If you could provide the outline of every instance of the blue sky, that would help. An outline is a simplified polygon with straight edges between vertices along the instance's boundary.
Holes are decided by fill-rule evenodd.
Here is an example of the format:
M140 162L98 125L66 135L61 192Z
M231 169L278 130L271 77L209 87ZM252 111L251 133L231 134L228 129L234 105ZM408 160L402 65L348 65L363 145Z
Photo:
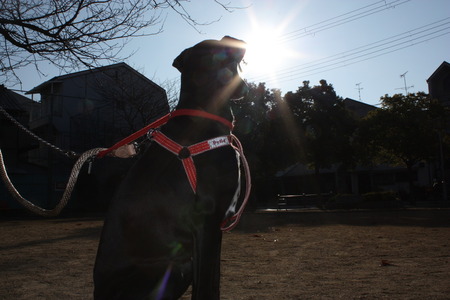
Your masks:
M378 104L381 96L405 92L404 78L409 92L428 91L426 80L443 61L450 61L450 0L278 0L224 0L231 6L242 7L229 13L212 0L196 0L184 5L192 17L200 22L218 21L206 26L199 26L196 31L179 16L172 12L166 12L164 31L158 35L139 38L129 42L125 52L138 51L126 62L157 83L178 78L179 72L171 66L174 58L183 50L205 39L220 39L226 34L249 42L250 46L243 77L254 82L266 82L267 87L281 89L283 94L297 89L305 79L313 85L319 84L319 80L324 79L333 84L338 96L351 98L374 105ZM43 69L49 76L41 77L31 69L18 72L21 77L24 90L28 90L54 76L60 75L58 71L44 65Z

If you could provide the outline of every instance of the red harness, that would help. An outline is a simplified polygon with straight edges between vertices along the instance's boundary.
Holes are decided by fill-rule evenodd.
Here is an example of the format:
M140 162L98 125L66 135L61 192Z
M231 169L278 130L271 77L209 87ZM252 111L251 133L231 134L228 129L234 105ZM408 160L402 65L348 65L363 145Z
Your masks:
M98 153L97 157L101 158L122 146L129 144L133 142L137 139L145 135L152 129L158 128L169 121L172 118L178 116L193 116L206 118L214 120L219 122L230 128L231 131L233 128L233 123L226 119L216 115L203 111L191 109L178 109L164 116L127 137L113 145L113 146L105 150Z
M150 134L153 141L155 141L161 146L176 155L181 160L193 192L196 193L197 189L197 181L196 170L193 158L193 156L203 153L210 150L225 146L229 146L231 138L230 136L224 136L218 137L211 139L186 147L182 146L175 142L159 131L155 130Z
M120 141L111 147L98 153L97 157L101 158L119 148L129 144L148 133L153 140L166 149L179 157L182 162L193 192L196 193L197 183L195 164L192 157L210 150L225 146L231 146L238 154L243 164L246 182L246 188L244 198L238 211L228 218L223 221L221 228L222 231L228 231L234 228L238 222L248 201L251 187L251 181L249 167L243 152L242 146L237 138L232 134L226 136L222 136L211 139L186 147L180 145L169 138L159 131L154 129L159 127L166 123L172 118L178 116L191 116L207 118L217 121L225 125L231 130L233 129L233 123L224 118L203 111L191 109L180 109L166 115ZM233 209L235 208L237 199L232 200L236 203L232 203Z

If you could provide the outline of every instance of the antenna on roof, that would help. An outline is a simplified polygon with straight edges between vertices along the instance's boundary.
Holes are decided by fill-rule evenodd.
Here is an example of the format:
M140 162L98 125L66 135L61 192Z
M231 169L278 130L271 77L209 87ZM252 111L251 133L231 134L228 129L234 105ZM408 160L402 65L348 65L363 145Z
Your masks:
M356 84L357 88L356 88L358 91L359 97L359 101L361 101L361 90L364 88L360 87L360 86L362 82Z
M404 88L399 88L397 89L401 89L405 90L405 95L408 95L408 89L414 87L414 85L410 86L407 86L406 78L406 74L409 72L407 71L399 76L402 78L403 78L404 82Z

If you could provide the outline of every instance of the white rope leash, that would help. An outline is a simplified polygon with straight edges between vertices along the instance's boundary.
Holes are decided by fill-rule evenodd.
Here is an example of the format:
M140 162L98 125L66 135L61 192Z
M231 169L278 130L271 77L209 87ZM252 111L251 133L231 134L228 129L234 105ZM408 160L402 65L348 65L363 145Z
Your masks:
M38 215L46 217L53 217L58 215L61 211L67 204L70 198L78 176L81 169L84 163L90 158L97 155L101 151L105 150L105 148L95 148L85 152L80 156L76 162L73 167L67 184L63 195L58 204L52 209L44 209L36 205L22 197L8 177L2 153L0 148L0 174L8 190L17 201L23 206L30 211Z
M235 228L239 222L245 208L249 199L251 190L251 178L250 169L246 157L245 157L242 145L238 138L235 135L231 134L232 142L232 146L239 154L239 156L243 165L245 180L245 187L246 185L244 197L239 209L232 217L225 221L225 224L222 224L221 231L229 231Z

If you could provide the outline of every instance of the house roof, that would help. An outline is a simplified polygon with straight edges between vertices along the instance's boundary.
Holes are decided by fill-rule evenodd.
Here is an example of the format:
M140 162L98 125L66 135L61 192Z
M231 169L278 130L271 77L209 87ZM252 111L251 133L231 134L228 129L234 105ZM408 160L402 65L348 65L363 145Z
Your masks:
M366 116L369 112L376 109L376 107L372 105L351 99L352 98L345 98L343 101L346 109L352 112L361 118Z
M450 63L444 61L432 74L427 80L427 82L431 81L442 74L444 72L450 72Z
M40 104L26 97L12 91L8 89L3 85L0 85L0 104L5 110L24 111L30 111L32 105L38 105Z
M83 76L89 74L100 72L117 68L125 68L134 73L138 76L145 80L150 84L154 86L157 89L159 89L164 92L166 91L161 87L127 64L123 62L118 63L110 65L91 69L81 71L68 74L54 77L48 81L44 82L25 93L28 94L32 94L39 93L50 85L54 83L58 83L62 82L66 79L76 77Z

